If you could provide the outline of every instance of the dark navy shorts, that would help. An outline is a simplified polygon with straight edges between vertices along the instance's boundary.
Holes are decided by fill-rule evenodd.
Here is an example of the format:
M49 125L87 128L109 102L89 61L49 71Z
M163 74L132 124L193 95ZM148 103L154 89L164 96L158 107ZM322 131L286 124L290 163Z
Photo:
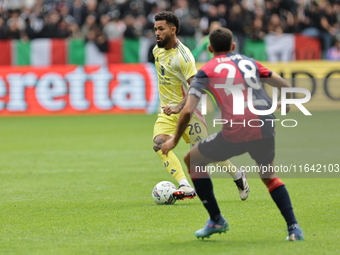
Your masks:
M221 132L210 135L204 139L198 144L198 148L201 154L208 158L213 159L215 162L220 161L224 161L231 158L248 152L258 165L267 165L271 163L274 159L275 155L275 141L274 137L256 140L240 143L232 143L224 140L222 136L222 130Z

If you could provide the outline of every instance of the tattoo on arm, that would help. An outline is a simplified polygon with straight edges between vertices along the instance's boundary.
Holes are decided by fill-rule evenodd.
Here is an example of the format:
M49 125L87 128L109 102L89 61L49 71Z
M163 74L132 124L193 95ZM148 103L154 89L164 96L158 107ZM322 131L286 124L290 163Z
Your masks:
M185 96L185 98L174 108L180 111L179 112L182 110L186 102L187 98L187 96Z
M177 110L179 110L179 112L182 110L185 104L187 99L187 95L185 95L184 99L174 108ZM191 82L193 78L193 77L194 76L190 77L187 81L190 86L190 84Z

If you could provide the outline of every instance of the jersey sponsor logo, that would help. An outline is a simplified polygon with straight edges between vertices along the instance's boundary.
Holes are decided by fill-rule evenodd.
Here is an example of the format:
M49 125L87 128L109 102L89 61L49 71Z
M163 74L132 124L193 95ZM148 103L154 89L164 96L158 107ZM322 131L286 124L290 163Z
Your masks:
M160 66L161 75L164 76L165 74L165 69L163 65Z

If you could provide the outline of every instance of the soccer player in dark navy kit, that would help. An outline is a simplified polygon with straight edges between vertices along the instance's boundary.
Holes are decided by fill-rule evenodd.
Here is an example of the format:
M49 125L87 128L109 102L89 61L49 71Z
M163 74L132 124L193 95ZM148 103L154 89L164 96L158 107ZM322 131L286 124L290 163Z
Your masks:
M200 99L203 91L210 91L219 100L224 125L221 132L210 135L194 146L187 154L184 159L195 187L197 194L210 215L209 219L203 228L195 232L196 237L206 238L215 233L226 232L229 228L228 223L222 215L214 195L212 182L207 171L200 171L209 163L220 161L248 152L258 165L260 177L269 190L272 198L286 221L289 235L286 240L295 241L304 239L302 230L299 226L294 214L289 195L285 186L272 169L275 151L274 133L274 122L275 116L271 114L272 104L271 100L260 84L260 78L266 79L266 83L279 89L291 86L277 74L265 68L255 60L239 54L231 53L235 48L231 31L225 28L217 28L210 35L210 42L209 49L215 57L205 64L197 74L188 93L189 97L180 115L175 135L163 144L162 149L164 154L175 147L188 125L190 118ZM252 113L261 111L267 110L268 114L262 115ZM249 88L252 88L252 96L248 98ZM287 98L291 98L291 94L287 94ZM280 101L277 108L281 108ZM289 105L285 111L289 112Z

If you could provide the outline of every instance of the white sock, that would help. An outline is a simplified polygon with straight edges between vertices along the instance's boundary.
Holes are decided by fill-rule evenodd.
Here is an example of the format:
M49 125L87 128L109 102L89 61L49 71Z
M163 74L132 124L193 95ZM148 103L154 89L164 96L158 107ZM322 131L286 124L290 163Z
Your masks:
M180 186L183 185L191 187L191 186L186 178L184 178L180 180L179 183Z
M238 168L234 176L232 176L234 180L237 180L241 178L242 176L242 171L239 169Z

